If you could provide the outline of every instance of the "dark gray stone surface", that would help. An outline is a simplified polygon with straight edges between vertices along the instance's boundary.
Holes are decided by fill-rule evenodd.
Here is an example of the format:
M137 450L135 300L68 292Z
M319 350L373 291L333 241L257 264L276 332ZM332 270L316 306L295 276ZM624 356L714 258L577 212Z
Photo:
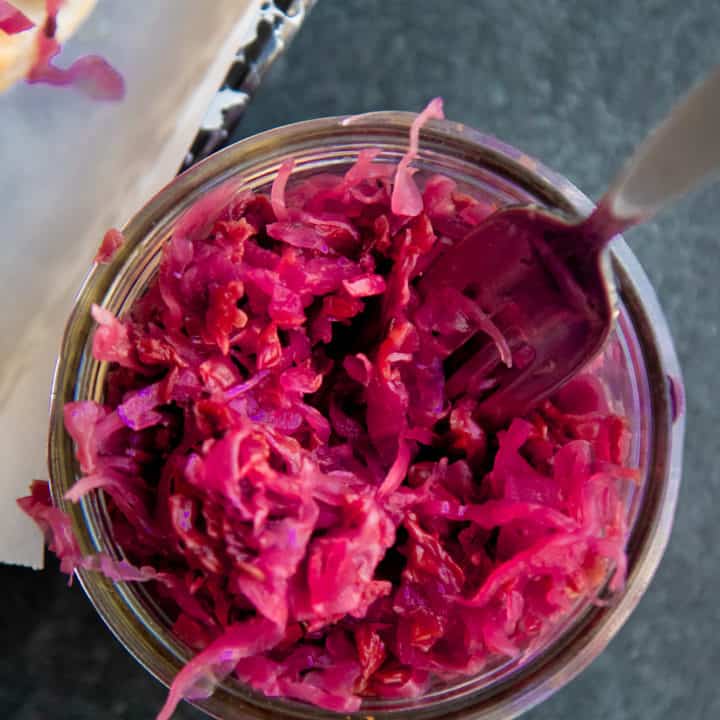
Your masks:
M720 4L703 0L387 0L322 0L286 57L280 60L255 99L241 128L243 135L307 117L382 109L419 109L431 96L444 95L448 116L495 134L563 173L596 198L633 144L694 80L719 60ZM675 336L687 383L688 419L684 481L673 536L659 572L634 615L605 652L580 678L526 716L535 720L652 720L656 718L712 719L720 717L720 689L716 677L720 662L720 526L716 517L720 490L718 421L720 346L718 335L720 248L720 189L716 186L690 198L628 237L655 285ZM39 574L13 568L0 568L0 622L3 626L0 659L0 716L5 720L151 719L165 694L114 640L76 587L68 590L55 569ZM177 718L200 718L199 713L183 707Z

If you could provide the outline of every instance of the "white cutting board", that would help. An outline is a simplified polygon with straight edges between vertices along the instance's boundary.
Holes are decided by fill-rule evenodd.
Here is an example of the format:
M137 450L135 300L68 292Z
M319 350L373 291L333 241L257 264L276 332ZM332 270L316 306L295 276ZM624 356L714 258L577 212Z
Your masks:
M96 103L69 89L21 84L0 97L0 417L0 562L42 566L42 540L32 524L16 509L15 498L25 494L31 479L47 477L45 454L48 420L48 397L56 353L73 298L107 227L122 225L155 192L173 178L236 51L254 37L261 0L101 0L91 16L65 48L58 62L64 65L83 53L101 53L125 76L127 98L119 103Z

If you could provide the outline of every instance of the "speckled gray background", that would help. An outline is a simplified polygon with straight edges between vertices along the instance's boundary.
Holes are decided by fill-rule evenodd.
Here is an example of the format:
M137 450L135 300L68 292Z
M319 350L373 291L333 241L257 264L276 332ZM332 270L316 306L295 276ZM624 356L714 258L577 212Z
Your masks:
M419 109L431 96L444 95L447 115L497 135L563 173L594 198L599 195L626 153L681 92L720 59L720 3L705 0L321 0L287 56L279 61L254 101L241 127L241 136L306 117L384 109ZM709 720L720 718L720 527L719 419L720 314L720 186L689 198L628 238L655 284L677 342L687 384L688 426L684 480L674 532L661 568L638 609L607 650L582 676L525 717L535 720L652 720L656 719ZM165 693L125 652L97 618L77 586L69 590L55 569L42 573L0 567L0 719L6 720L152 719ZM187 706L177 713L179 720L202 717Z

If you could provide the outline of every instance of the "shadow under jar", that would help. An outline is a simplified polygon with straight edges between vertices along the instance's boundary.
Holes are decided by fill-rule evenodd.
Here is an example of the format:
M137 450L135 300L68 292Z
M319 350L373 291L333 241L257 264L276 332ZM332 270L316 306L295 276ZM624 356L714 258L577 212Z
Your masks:
M668 540L680 482L684 420L680 371L669 332L655 295L640 265L621 238L612 245L612 261L619 298L619 313L612 339L592 368L608 389L612 410L627 417L633 437L629 462L640 469L641 481L627 496L629 529L627 584L604 605L593 604L585 598L546 643L532 652L453 683L435 684L426 695L410 700L366 700L355 718L461 718L505 719L514 717L551 695L586 667L605 647L634 609L656 570ZM53 502L70 514L83 553L103 551L123 557L113 540L102 493L94 493L75 506L62 498L79 475L72 442L63 425L63 404L73 400L103 400L108 365L92 358L91 303L101 304L122 318L145 291L157 271L163 248L181 214L206 192L227 181L252 190L268 190L283 160L294 158L293 180L319 172L345 172L363 148L381 148L380 162L397 162L406 150L412 114L386 112L346 118L324 118L278 128L250 138L213 155L172 182L139 211L124 230L126 241L109 265L95 265L88 274L68 322L53 382L49 444L49 464ZM418 178L439 172L455 180L465 191L501 205L532 202L582 216L592 208L589 200L564 179L513 148L456 122L432 121L422 131ZM111 582L98 573L79 571L80 582L100 616L128 651L155 677L167 685L194 653L170 633L169 622L146 586ZM233 720L243 718L334 718L338 714L290 700L267 698L233 680L226 680L211 697L194 703L212 717Z

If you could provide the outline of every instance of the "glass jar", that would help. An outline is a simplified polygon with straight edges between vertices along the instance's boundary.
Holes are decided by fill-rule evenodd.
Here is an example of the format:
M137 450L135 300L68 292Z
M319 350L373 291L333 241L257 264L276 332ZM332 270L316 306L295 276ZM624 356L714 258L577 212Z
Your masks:
M440 687L415 700L367 701L356 718L512 718L541 701L572 679L602 651L636 606L656 570L669 537L680 482L684 420L680 372L669 331L646 275L623 240L617 238L612 246L612 264L618 291L618 319L612 340L593 368L609 388L614 409L628 416L633 434L632 460L641 470L641 483L627 497L630 528L627 583L623 591L605 604L582 603L545 646L475 677ZM363 148L378 147L383 151L377 161L396 162L406 150L412 114L387 112L344 118L324 118L279 128L252 137L220 152L181 175L147 203L124 229L126 242L109 265L94 265L84 282L67 325L53 383L49 447L49 467L54 502L70 514L83 552L103 550L121 558L121 551L113 544L101 493L94 493L75 507L62 498L78 475L71 439L64 430L62 408L67 401L86 399L102 401L108 364L95 361L91 353L93 323L89 312L91 303L102 304L118 315L126 313L151 281L160 261L161 251L181 213L206 192L228 180L250 189L268 188L283 160L295 158L294 178L321 171L345 171ZM586 215L593 205L567 181L529 157L488 136L455 122L431 122L423 131L421 150L416 164L422 173L442 172L466 188L501 204L534 202L573 215ZM98 574L80 571L80 582L103 620L131 654L159 680L167 685L193 653L169 632L167 620L143 585L113 583ZM333 718L337 714L292 701L269 699L229 679L210 698L194 703L209 715L226 720L245 718Z

